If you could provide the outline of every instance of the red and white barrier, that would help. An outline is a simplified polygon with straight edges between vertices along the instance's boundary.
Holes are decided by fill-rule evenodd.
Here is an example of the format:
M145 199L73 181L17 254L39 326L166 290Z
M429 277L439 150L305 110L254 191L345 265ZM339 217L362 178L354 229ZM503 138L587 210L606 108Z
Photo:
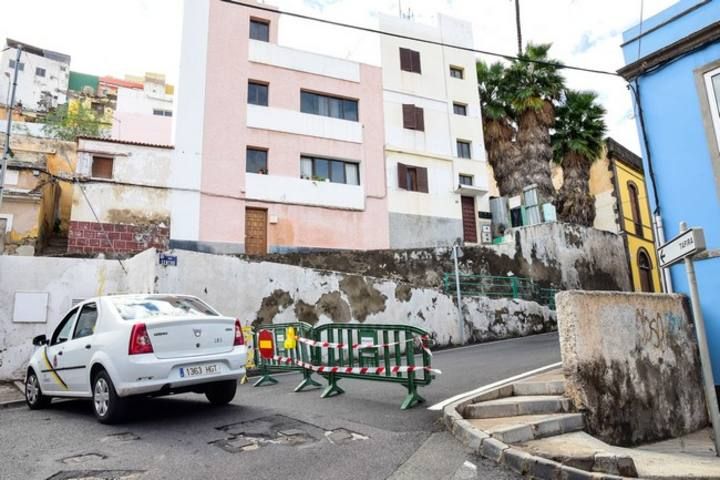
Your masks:
M442 374L440 370L429 367L415 366L395 366L388 369L384 367L361 367L317 366L288 357L274 356L273 360L279 363L288 365L295 364L303 368L311 370L318 373L334 373L357 374L373 374L380 375L388 372L393 373L410 373L423 370L434 374Z
M317 347L328 349L344 349L348 348L354 350L372 348L384 348L398 345L403 342L395 342L384 344L362 343L358 343L352 344L313 340L302 337L297 337L298 341L307 345ZM430 337L424 336L422 337L413 337L405 341L405 343L410 343L419 338L422 348L428 355L432 356L432 353L425 343Z

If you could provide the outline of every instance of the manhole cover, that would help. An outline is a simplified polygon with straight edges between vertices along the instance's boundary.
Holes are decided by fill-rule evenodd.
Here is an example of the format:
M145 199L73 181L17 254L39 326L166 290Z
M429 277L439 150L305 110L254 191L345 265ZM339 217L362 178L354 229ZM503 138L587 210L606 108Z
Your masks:
M87 454L82 454L64 458L60 461L66 464L75 464L82 463L95 460L103 460L107 458L105 455L97 453L85 453Z
M134 480L139 478L145 471L133 470L80 470L78 471L67 471L59 472L48 478L47 480Z

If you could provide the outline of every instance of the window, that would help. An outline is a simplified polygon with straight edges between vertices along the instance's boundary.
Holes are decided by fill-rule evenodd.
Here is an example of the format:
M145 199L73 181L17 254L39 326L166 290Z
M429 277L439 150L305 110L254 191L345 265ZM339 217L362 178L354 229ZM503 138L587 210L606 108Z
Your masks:
M398 187L405 190L424 193L429 193L427 169L422 167L410 166L398 163Z
M462 158L471 159L471 142L463 141L461 140L457 140L457 157Z
M95 327L98 315L96 303L90 303L83 306L77 320L73 335L73 339L86 337L94 334Z
M218 316L220 315L199 299L193 297L173 296L155 296L151 297L119 297L111 299L113 305L123 320L130 321L154 318L173 317L195 317Z
M643 236L643 228L641 216L639 199L638 190L637 186L632 182L628 182L628 192L630 200L631 216L632 221L634 225L636 235Z
M411 104L403 104L402 108L403 114L403 126L404 128L413 130L424 131L424 113L423 109Z
M268 95L269 85L265 83L262 83L250 81L248 84L248 98L247 100L249 104L264 106L268 106Z
M246 151L246 173L268 174L267 160L268 152L267 150L248 147Z
M641 248L638 252L638 257L637 259L640 282L640 287L642 292L654 292L654 285L652 275L652 263L646 250Z
M306 113L313 114L353 121L358 121L359 116L358 111L358 101L356 100L319 94L306 91L301 91L301 112Z
M460 185L464 185L471 186L473 185L473 176L469 175L460 174L459 177L459 181Z
M46 69L40 67L36 67L35 74L37 76L41 77L45 77L46 75Z
M460 67L452 66L450 66L450 76L453 78L463 79L464 77L464 69Z
M9 67L10 69L14 69L15 67L15 60L10 59L9 62ZM20 71L24 71L24 65L26 65L22 62L19 62L18 66L18 70Z
M417 73L421 73L420 53L416 51L404 48L400 48L400 66L401 70L411 72Z
M110 157L103 157L93 156L91 172L91 176L97 178L105 178L109 179L113 178L113 163L114 159Z
M454 114L463 116L467 116L467 107L465 104L457 103L453 103L453 108Z
M254 19L250 19L250 38L256 40L267 42L269 42L269 22L264 20Z
M161 116L172 117L172 111L168 110L158 109L153 109L153 115L157 116ZM99 103L97 108L98 112L102 114L104 111L104 107L100 104Z
M340 183L352 185L359 185L359 164L346 161L306 156L301 156L301 178L321 181L328 180L333 183Z
M71 330L73 324L73 320L78 310L77 308L74 308L63 318L54 332L50 342L50 346L55 345L62 343L66 341L70 338Z

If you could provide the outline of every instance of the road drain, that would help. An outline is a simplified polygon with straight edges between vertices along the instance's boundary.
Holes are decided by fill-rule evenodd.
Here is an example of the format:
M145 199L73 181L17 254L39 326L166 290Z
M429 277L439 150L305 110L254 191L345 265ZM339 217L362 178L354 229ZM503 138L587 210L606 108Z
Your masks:
M338 445L359 440L368 440L366 436L344 429L339 429L327 431L315 425L282 415L274 415L253 420L231 424L216 428L226 433L227 437L210 443L230 453L237 453L250 451L267 446L276 445L303 448L313 445L325 438L331 443Z
M48 478L47 480L134 480L139 478L145 472L141 470L79 470L77 471L67 471L59 472Z
M107 456L102 454L96 453L87 453L68 457L61 459L61 462L67 464L75 464L82 463L95 460L103 460L107 458Z

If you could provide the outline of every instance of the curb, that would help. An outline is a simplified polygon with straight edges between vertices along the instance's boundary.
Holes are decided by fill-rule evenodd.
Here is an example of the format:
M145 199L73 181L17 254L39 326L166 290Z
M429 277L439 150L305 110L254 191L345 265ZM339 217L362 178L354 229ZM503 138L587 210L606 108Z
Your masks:
M524 451L506 444L484 432L474 427L457 412L475 401L474 397L459 400L446 406L443 410L443 422L449 432L467 447L476 455L486 458L504 466L517 473L532 479L545 480L624 480L626 477L602 473L580 470L545 458L532 455Z
M0 409L12 408L15 407L25 405L25 401L24 397L19 398L21 399L0 402ZM21 394L23 393L23 384L18 381L12 381L13 385L18 389Z

